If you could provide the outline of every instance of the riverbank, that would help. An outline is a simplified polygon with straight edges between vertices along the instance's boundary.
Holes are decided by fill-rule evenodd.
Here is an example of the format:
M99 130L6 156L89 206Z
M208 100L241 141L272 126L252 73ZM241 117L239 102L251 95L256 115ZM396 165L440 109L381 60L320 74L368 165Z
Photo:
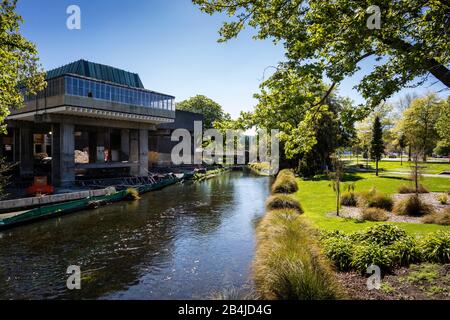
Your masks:
M434 243L443 243L443 248L432 248L432 251L448 250L448 235L441 239L438 234L449 234L450 227L432 224L422 224L402 222L382 222L364 221L336 216L336 196L327 177L317 177L312 180L298 179L299 189L295 196L297 200L301 201L304 211L304 217L313 227L322 232L341 233L350 237L354 234L360 233L375 227L385 225L396 227L407 236L418 242L418 246L408 245L411 250L415 250L411 260L397 266L392 254L400 254L400 247L393 249L372 244L367 247L361 244L355 249L348 241L336 239L329 241L337 246L327 249L330 257L347 257L347 260L334 261L338 264L343 263L357 263L355 259L359 258L350 253L355 252L366 255L367 259L364 266L372 264L379 265L388 264L390 271L383 270L383 284L380 290L371 291L367 288L365 272L361 271L347 270L344 266L336 274L339 282L345 289L349 298L360 299L449 299L450 283L445 282L447 275L441 270L446 270L446 263L450 262L445 259L436 264L434 260L422 256L421 251ZM411 183L403 176L385 173L376 178L375 173L349 173L344 176L343 185L353 184L357 193L365 193L375 189L380 193L390 196L397 194L400 187ZM425 176L420 183L432 193L444 193L450 189L450 180ZM384 261L377 260L376 252L385 257ZM431 273L427 268L430 263L435 265ZM442 279L435 275L443 274ZM423 280L416 279L424 276Z
M342 293L336 280L330 263L322 253L319 246L318 234L302 216L303 208L293 195L298 189L296 178L290 170L282 170L272 186L272 195L266 202L267 213L257 227L257 245L253 265L256 291L260 299L298 300L325 300L342 298Z

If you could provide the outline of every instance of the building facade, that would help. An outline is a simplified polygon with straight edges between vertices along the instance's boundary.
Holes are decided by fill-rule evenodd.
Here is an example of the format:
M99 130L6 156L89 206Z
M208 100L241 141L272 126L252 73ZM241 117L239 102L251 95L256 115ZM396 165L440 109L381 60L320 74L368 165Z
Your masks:
M149 161L160 153L156 144L149 150L149 144L160 139L166 139L170 132L169 128L176 122L175 97L145 89L138 75L112 67L82 60L64 66L47 72L47 88L36 96L25 98L25 106L13 110L7 119L8 135L3 137L2 154L9 161L18 164L18 173L22 179L45 174L53 185L58 186L70 185L80 178L92 176L119 175L148 176ZM163 163L168 164L168 158L164 156ZM197 118L201 120L201 116L196 114Z

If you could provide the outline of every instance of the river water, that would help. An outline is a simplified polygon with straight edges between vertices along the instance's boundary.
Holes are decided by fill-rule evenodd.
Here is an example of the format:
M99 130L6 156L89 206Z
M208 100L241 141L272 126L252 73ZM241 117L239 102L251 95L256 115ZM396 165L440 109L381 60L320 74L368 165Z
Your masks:
M252 290L251 271L251 262L254 252L255 241L254 237L255 225L264 213L264 202L269 192L269 178L256 176L241 172L231 172L200 183L189 183L176 185L143 196L140 201L119 203L97 209L77 213L0 232L0 299L208 299L224 291L238 291L244 294ZM68 278L67 269L71 264L81 268L81 290L68 290L66 284Z

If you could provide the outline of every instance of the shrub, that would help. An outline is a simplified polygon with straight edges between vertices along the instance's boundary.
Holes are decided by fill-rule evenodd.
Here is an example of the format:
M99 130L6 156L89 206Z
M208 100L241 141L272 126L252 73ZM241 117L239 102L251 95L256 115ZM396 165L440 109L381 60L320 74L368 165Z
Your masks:
M420 248L422 251L423 257L425 261L429 262L446 263L450 263L450 233L448 232L438 231L438 232L430 234L422 239L420 244Z
M355 269L364 273L371 264L376 265L385 271L390 271L396 267L405 266L415 263L419 263L427 261L424 257L422 247L425 240L419 244L415 238L407 235L405 231L393 225L383 224L369 228L364 231L357 232L347 235L339 231L329 232L322 233L321 239L325 254L329 259L333 261L339 270L344 271Z
M357 202L358 200L357 195L353 192L346 192L341 195L341 199L340 201L341 205L345 206L349 206L353 207L357 206Z
M255 284L258 296L264 299L276 299L291 300L295 299L306 300L335 299L340 296L340 291L335 281L331 266L325 256L321 254L313 231L296 211L284 209L269 211L257 227L257 245L253 265Z
M422 216L434 213L433 212L433 207L421 200L419 196L413 195L397 202L394 207L394 212L399 215L416 216Z
M279 193L289 194L294 193L298 191L298 185L296 179L294 175L286 174L279 174L279 175L275 181L272 186L272 193L276 194Z
M426 224L448 225L450 225L450 208L446 208L443 213L434 213L426 216L422 218L422 222Z
M382 270L386 272L390 271L393 266L393 261L389 250L381 245L373 243L364 244L358 245L354 247L354 253L352 259L351 266L360 272L365 273L368 267L372 265L376 265Z
M324 240L323 243L324 252L329 259L334 262L339 271L347 271L351 269L352 257L353 245L352 241L348 238L344 237L330 237Z
M392 244L388 247L391 253L391 259L393 263L398 266L408 266L411 264L416 263L421 261L421 252L419 248L415 239L411 237L407 236L405 238L398 240Z
M275 194L268 198L266 202L266 207L268 210L285 209L293 209L297 211L297 212L301 214L304 212L300 204L293 196L285 194Z
M391 211L393 207L393 201L391 197L382 193L380 193L373 189L374 190L368 191L370 192L361 193L358 201L359 205L363 207L374 208L378 208L383 209L387 211Z
M288 176L295 178L295 174L294 174L293 170L289 169L285 169L281 170L278 174L277 177Z
M388 224L380 224L367 229L365 232L357 234L359 235L353 239L361 241L367 241L374 244L384 245L385 246L390 245L397 241L403 240L407 238L407 235L405 231L394 225Z
M138 200L140 199L140 195L138 190L134 188L128 188L126 191L127 196L126 197L131 200Z
M439 195L437 200L443 205L447 204L448 200L448 196L446 194L443 194Z
M362 212L362 219L366 221L387 221L388 217L387 213L384 209L376 208L364 208Z
M398 190L399 193L402 194L409 194L416 193L416 188L410 185L402 185ZM423 185L419 185L418 192L418 193L422 194L429 193L429 192Z

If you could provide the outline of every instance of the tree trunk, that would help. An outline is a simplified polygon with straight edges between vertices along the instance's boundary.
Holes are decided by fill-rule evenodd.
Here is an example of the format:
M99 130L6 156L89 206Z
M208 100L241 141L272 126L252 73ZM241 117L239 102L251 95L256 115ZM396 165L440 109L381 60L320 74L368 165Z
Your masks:
M378 163L379 165L379 161L377 158L376 161L376 175L378 178L379 174L379 166Z
M401 149L401 155L400 153L401 162L401 166L403 166L403 149Z

